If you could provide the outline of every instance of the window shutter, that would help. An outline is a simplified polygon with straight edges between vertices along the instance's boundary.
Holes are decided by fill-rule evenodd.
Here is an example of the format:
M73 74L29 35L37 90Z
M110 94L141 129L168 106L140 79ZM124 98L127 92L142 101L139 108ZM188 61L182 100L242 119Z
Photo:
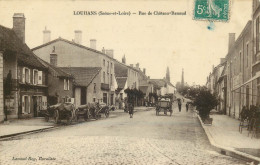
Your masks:
M22 82L25 83L25 67L23 67L22 70Z
M31 71L28 67L28 73L29 77L28 81L29 79L28 83L31 83L31 76L30 75Z
M47 109L47 97L46 96L42 96L42 108L43 110Z
M69 89L70 82L69 84L69 78L68 80L67 88L69 91L70 87Z
M38 84L43 84L42 81L42 71L38 71Z
M66 90L66 79L64 79L64 90Z
M28 108L28 113L31 113L31 107L30 100L30 96L28 96L28 105L29 103Z
M24 113L25 109L25 100L23 95L22 97L22 113Z
M74 104L75 103L75 99L73 98L71 98L71 103Z

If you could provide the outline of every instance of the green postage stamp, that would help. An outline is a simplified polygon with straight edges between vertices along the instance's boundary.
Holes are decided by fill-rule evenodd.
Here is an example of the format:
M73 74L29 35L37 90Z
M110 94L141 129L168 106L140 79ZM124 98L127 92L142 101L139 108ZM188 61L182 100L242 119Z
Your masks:
M229 0L195 0L194 5L195 3L194 10L194 19L197 20L203 20L216 21L220 21L227 22L229 19L229 10L230 4Z

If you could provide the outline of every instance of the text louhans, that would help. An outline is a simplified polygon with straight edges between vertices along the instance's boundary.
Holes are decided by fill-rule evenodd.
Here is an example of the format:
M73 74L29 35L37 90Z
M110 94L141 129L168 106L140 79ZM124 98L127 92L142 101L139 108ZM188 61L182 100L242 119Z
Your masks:
M113 16L120 15L126 16L137 15L143 16L146 15L158 15L156 16L163 15L186 15L186 11L177 12L175 11L143 11L134 12L128 11L73 11L73 15L78 15L95 16L102 16L115 15Z

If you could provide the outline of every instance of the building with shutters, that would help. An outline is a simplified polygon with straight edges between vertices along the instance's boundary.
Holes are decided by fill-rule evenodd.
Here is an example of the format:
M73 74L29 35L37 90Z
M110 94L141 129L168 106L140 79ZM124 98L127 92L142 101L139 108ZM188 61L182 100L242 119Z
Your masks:
M98 95L96 99L110 105L114 105L115 101L115 85L114 63L115 59L113 57L113 50L106 50L104 49L101 51L96 50L96 40L90 40L90 47L87 47L81 44L81 38L82 40L81 34L82 32L77 30L75 33L75 40L71 41L61 38L56 39L51 41L45 41L45 43L32 49L35 54L42 59L47 62L56 61L58 67L72 67L70 68L77 67L100 67L101 69L100 74L98 74L100 82L100 90L102 94ZM84 100L88 97L85 89L81 88L77 88L81 94L80 93L78 100ZM55 55L52 54L53 50L55 50Z
M47 68L41 64L33 53L25 43L25 19L24 14L20 13L15 13L13 17L13 27L12 29L0 26L0 56L2 59L0 64L2 69L1 75L3 84L4 91L2 96L0 96L1 100L0 103L5 103L3 104L8 111L8 118L16 118L37 117L39 114L39 110L47 108ZM0 120L2 121L4 117L3 109L1 107L0 112ZM2 91L0 87L0 92Z
M66 73L65 71L60 68L56 67L52 60L51 62L53 62L51 64L43 60L36 56L41 63L47 68L48 68L48 77L47 75L48 83L48 95L47 100L49 105L53 105L59 103L69 102L75 104L74 93L74 85L73 87L74 77L70 74ZM55 54L55 52L52 52L52 54Z
M74 77L73 85L75 102L74 100L74 103L76 108L80 105L82 105L93 102L103 102L104 97L103 96L103 92L101 88L101 72L102 68L100 67L62 67L60 68Z

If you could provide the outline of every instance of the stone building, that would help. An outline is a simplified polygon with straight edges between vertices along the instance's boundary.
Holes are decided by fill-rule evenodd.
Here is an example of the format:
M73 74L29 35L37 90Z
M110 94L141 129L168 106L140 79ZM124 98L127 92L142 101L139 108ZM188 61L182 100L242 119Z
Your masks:
M7 27L0 26L0 57L4 58L1 61L0 59L2 70L0 83L4 82L4 91L5 96L0 96L1 100L0 102L5 105L9 113L8 118L13 118L36 117L39 115L39 110L47 108L47 68L39 62L37 58L25 43L25 19L24 14L20 13L15 13L13 17L13 29L5 28ZM3 110L1 107L0 120L3 120ZM1 85L0 92L1 90L2 86Z
M101 72L102 68L100 67L61 67L61 69L70 74L74 77L75 81L73 82L74 94L75 102L75 106L78 107L79 105L83 105L87 103L96 102L103 102L103 100L107 100L109 98L105 98L103 94L103 91L108 90L110 89L104 89L102 88L101 77Z
M99 93L97 100L101 100L105 103L110 104L114 104L115 98L114 65L113 50L107 50L103 49L102 52L97 50L96 49L96 40L90 40L90 48L85 46L81 44L82 36L82 31L75 31L75 37L74 41L70 41L62 38L55 39L44 44L36 47L32 49L35 54L39 57L48 62L52 59L57 62L57 67L100 67L101 69L100 74L98 74L101 85L100 95ZM51 57L51 51L55 50L56 55ZM86 96L80 95L85 98L87 98L87 92ZM83 91L80 93L84 93Z
M243 106L247 106L248 107L256 103L256 97L254 97L253 82L251 78L252 69L252 62L254 61L252 58L253 43L252 40L252 21L248 21L245 27L237 39L235 41L235 34L229 34L229 44L228 53L226 57L227 63L227 110L226 114L238 119Z

